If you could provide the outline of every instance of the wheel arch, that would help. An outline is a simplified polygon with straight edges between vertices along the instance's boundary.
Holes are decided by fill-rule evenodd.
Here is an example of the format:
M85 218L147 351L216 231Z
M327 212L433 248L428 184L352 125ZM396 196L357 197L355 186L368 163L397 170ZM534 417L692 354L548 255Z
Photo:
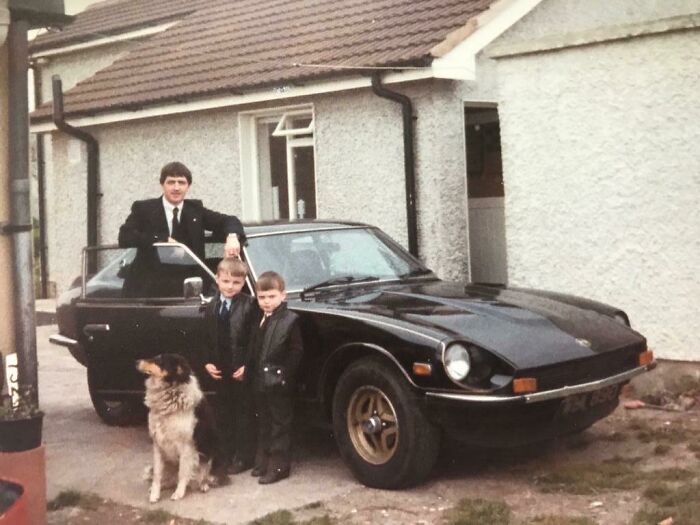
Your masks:
M338 381L343 372L353 363L368 357L376 357L396 370L405 378L412 389L418 388L405 369L389 351L381 346L372 343L360 342L352 342L343 344L332 351L323 368L320 378L320 398L323 412L327 418L331 418L334 391Z

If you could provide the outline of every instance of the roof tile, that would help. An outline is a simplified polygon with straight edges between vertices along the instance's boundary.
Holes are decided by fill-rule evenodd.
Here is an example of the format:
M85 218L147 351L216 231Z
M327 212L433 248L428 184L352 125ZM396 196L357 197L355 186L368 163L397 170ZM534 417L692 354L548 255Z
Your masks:
M33 50L59 45L103 31L108 32L162 20L167 10L171 19L176 16L183 17L176 25L146 41L135 43L131 52L77 85L65 95L65 106L68 114L77 115L137 107L177 100L235 92L343 75L358 74L355 70L333 68L328 65L364 67L414 65L426 65L430 58L430 49L444 40L449 33L465 25L469 19L487 9L495 0L266 0L263 4L258 0L124 0L87 10L65 30L62 41L55 35L47 35L36 41ZM47 116L47 108L39 108L34 117ZM120 12L125 15L125 20L117 21Z

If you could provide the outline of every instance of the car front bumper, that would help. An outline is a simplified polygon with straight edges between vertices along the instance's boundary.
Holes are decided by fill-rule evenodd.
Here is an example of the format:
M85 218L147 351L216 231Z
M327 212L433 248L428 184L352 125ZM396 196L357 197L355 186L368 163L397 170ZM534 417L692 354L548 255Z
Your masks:
M581 431L612 412L617 407L620 388L632 378L654 368L655 362L601 380L540 392L515 396L496 396L440 392L426 392L423 402L427 417L444 431L450 438L473 445L502 447L523 445Z

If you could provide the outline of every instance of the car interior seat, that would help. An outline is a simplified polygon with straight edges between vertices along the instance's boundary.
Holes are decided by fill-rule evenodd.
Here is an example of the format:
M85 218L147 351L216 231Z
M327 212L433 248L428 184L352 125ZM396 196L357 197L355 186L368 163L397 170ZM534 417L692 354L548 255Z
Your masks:
M291 252L287 260L284 275L289 287L295 288L306 283L312 283L319 282L327 278L328 273L318 252L314 250L306 249Z

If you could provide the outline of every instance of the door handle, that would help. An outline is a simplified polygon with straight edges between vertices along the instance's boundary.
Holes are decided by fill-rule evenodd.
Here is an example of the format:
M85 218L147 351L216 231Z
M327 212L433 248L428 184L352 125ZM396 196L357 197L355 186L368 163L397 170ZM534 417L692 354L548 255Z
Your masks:
M107 332L111 330L109 324L86 324L83 328L83 332L91 343L94 339L94 333L101 332Z

